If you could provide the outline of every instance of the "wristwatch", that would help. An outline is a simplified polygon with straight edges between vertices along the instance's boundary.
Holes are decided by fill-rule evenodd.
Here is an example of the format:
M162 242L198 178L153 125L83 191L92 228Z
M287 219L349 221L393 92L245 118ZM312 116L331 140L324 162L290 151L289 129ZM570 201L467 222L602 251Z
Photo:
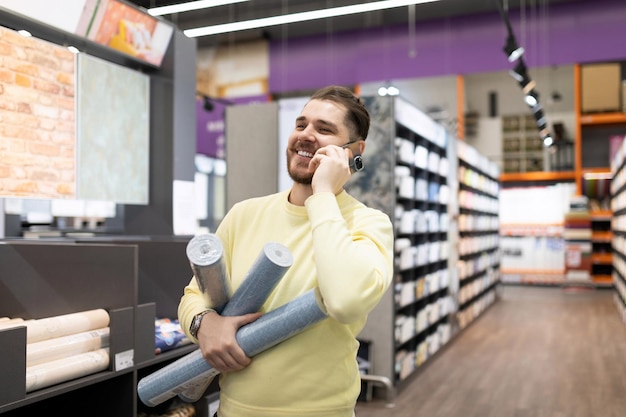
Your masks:
M192 320L189 330L191 335L195 338L197 338L197 333L199 330L202 319L206 314L215 311L210 309L201 312L195 315Z

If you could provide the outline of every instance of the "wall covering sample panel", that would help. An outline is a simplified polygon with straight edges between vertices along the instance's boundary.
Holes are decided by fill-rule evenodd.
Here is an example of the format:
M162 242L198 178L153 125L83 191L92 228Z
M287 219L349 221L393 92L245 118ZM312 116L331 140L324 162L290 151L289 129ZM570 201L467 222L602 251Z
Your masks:
M74 98L75 88L75 56L65 48L34 38L26 38L9 29L0 27L0 197L50 198L65 199L75 197L75 121Z
M112 201L125 204L147 204L149 199L149 78L145 74L81 53L78 64L78 90L77 94L78 114L78 198L86 200Z

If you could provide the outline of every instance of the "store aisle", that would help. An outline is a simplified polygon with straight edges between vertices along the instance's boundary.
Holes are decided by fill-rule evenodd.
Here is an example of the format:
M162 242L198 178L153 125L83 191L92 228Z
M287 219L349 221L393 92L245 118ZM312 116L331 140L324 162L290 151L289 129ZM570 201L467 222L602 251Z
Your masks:
M626 417L626 327L618 315L611 290L587 290L583 292L567 292L559 288L506 286L502 290L500 299L480 318L459 335L397 395L394 408L386 408L383 400L357 404L356 417Z

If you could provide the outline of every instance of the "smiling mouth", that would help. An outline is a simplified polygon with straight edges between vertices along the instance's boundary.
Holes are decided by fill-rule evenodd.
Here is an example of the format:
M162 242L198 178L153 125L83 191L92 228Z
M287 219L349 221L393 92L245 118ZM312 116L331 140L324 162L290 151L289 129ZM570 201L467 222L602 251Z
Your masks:
M296 153L300 156L308 158L312 158L314 155L313 153L301 150Z

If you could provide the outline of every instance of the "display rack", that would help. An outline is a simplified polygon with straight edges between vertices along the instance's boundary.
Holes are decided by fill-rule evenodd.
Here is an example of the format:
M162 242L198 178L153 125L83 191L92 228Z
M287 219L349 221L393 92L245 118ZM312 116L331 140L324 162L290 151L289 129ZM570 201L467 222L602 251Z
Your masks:
M625 324L626 324L626 156L625 141L619 149L611 163L612 180L611 183L611 210L613 214L611 222L612 240L612 249L613 253L612 260L612 280L615 290L615 302L618 310Z
M4 376L0 385L0 414L7 417L41 415L53 410L62 410L65 416L103 416L136 417L142 404L137 401L136 386L140 378L195 349L196 345L188 345L157 355L155 351L155 317L162 316L175 317L179 298L192 275L185 251L186 242L181 239L120 239L116 240L95 240L84 242L66 240L4 241L0 245L0 316L37 319L102 308L108 311L110 318L110 364L107 370L63 382L31 392L25 391L26 327L0 330L0 342L6 348L0 362L0 371Z
M370 315L367 323L360 337L373 343L373 374L389 378L394 386L401 389L409 378L450 340L452 333L451 318L455 304L449 290L451 278L457 275L451 271L449 260L455 256L450 252L456 247L450 243L451 223L449 213L449 203L457 198L448 185L450 171L456 171L456 163L448 157L449 138L444 129L401 97L363 97L372 116L372 121L365 154L365 170L354 176L347 185L348 192L370 207L378 208L389 215L394 224L395 242L395 265L393 286Z
M502 116L502 148L505 156L503 163L505 173L545 172L544 155L545 151L541 138L537 129L537 123L533 115L510 115Z
M499 210L498 196L500 187L498 166L480 154L473 147L460 140L457 145L459 194L459 215L458 228L459 232L458 275L459 284L458 297L458 310L456 314L459 329L463 329L496 300L497 292L500 283Z

